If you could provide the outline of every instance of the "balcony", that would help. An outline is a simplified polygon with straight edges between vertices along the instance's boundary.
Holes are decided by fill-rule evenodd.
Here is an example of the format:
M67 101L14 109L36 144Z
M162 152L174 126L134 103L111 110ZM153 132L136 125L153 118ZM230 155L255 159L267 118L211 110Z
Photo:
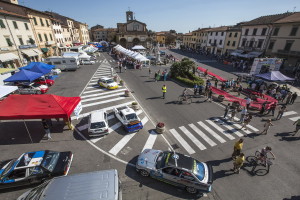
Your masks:
M300 51L292 51L282 50L278 50L277 52L278 54L287 55L296 56L300 56Z
M49 45L49 46L55 43L53 42L55 41L47 41L46 40L45 45Z

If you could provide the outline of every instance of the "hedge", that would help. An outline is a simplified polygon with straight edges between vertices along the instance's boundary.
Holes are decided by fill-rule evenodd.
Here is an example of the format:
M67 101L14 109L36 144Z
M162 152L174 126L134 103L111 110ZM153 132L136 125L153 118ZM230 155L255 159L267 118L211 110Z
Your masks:
M199 78L201 77L193 76L194 80L188 79L190 78L184 78L179 76L174 79L178 80L180 82L189 86L192 87L196 84L199 85L203 85L204 82L203 79Z

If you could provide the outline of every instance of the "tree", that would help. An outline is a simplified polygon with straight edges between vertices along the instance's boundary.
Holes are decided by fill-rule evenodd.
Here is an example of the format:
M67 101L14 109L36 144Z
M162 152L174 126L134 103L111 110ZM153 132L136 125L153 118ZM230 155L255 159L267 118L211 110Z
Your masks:
M169 45L175 42L176 38L177 37L169 33L168 32L165 36L165 44L168 45Z
M172 76L177 77L177 76L184 77L184 78L189 77L189 75L191 72L192 69L194 73L195 66L196 68L195 62L192 61L187 58L183 58L181 62L176 62L172 65L170 69L171 71Z

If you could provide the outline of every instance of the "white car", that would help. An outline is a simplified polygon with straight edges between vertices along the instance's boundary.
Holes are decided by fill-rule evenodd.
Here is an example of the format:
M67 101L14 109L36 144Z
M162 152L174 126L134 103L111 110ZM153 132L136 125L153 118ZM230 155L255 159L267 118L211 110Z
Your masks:
M107 77L101 77L100 79L99 77L98 84L99 86L104 87L108 89L116 89L118 88L118 84L111 78Z
M19 89L18 89L20 94L42 94L46 93L49 89L48 86L44 85L42 85L35 83L31 83L29 84L20 84L18 85Z
M82 60L81 63L83 65L91 65L95 64L95 61L91 60Z
M134 132L138 131L143 128L143 125L140 119L136 114L136 113L133 109L128 107L129 106L123 106L125 107L114 108L114 112L117 119L118 118L123 125L125 130L128 132Z

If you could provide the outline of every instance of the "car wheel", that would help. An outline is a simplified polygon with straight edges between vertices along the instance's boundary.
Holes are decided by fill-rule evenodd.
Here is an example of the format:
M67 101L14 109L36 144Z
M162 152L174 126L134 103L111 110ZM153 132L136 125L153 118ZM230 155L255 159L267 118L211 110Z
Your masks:
M197 189L196 189L192 187L186 187L186 191L191 194L193 194L197 193Z
M145 177L148 177L149 176L149 172L148 172L144 170L140 170L140 174Z

